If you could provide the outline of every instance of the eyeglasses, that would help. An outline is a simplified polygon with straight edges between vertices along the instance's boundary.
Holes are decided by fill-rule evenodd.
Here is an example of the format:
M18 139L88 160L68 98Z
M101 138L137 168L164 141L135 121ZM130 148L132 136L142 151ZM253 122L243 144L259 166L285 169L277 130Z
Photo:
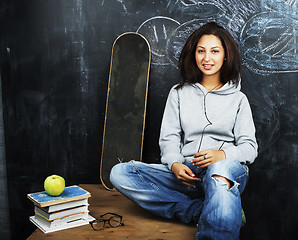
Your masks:
M119 215L114 213L106 213L102 215L101 215L99 219L96 219L90 222L89 222L92 228L96 231L102 230L105 226L106 222L108 222L109 226L113 228L120 226L124 226L124 223L122 223L122 216Z

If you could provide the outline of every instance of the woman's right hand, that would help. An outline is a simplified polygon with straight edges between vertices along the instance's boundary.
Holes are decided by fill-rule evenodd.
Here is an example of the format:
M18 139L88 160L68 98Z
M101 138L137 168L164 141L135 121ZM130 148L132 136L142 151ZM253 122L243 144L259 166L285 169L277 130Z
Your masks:
M194 183L202 180L199 178L195 177L195 175L191 170L190 168L185 165L181 163L176 162L172 164L171 170L175 175L178 180L182 183L190 187L196 188L194 187L196 187Z

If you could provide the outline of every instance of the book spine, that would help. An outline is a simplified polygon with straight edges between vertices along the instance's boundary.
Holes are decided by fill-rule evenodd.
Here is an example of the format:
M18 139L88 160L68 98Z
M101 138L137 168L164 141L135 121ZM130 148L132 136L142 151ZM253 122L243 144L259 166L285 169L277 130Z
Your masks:
M75 214L83 213L88 211L88 207L86 204L85 206L81 206L64 210L56 211L58 212L48 213L46 212L39 208L40 207L35 206L35 214L37 214L41 216L50 221L51 220L59 219L64 217L71 216Z
M41 217L46 220L51 222L52 221L58 220L73 216L83 214L89 212L88 209L87 211L79 212L67 215L61 217L53 218L53 217L49 219L45 217L37 212L35 212L35 214Z
M66 225L74 221L80 220L83 219L88 219L88 212L83 212L85 213L74 214L76 215L69 216L59 219L52 220L50 221L48 220L42 216L38 214L35 214L34 219L41 224L50 228L60 227L64 225Z
M70 202L58 204L47 207L41 207L35 204L35 206L36 206L43 210L44 212L51 213L72 208L85 205L89 205L88 202L88 198L84 198L86 199L72 201Z

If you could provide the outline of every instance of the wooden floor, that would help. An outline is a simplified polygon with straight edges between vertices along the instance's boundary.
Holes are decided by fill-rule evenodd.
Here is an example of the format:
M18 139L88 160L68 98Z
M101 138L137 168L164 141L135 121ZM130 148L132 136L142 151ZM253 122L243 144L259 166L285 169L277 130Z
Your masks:
M89 205L90 215L96 218L97 217L107 212L113 212L123 216L123 221L125 225L117 228L106 228L100 231L95 231L88 225L52 233L45 234L37 228L29 237L28 240L41 240L45 239L50 240L65 240L63 239L80 240L82 239L87 240L97 239L116 240L126 239L133 240L171 240L175 239L182 240L193 240L196 232L196 226L189 226L179 222L158 217L142 209L124 197L118 192L105 190L102 185L90 184L81 184L80 186L91 193L91 197L89 200Z

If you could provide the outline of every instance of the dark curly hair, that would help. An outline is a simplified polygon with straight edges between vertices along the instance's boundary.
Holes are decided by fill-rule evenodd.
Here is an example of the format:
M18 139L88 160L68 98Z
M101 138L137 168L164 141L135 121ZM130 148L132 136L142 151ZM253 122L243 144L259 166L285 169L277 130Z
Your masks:
M202 81L203 75L199 69L196 63L195 56L196 47L198 42L203 35L213 35L219 38L221 42L224 49L225 55L225 60L221 69L221 77L220 81L224 84L228 82L231 82L237 85L239 83L239 79L241 72L241 59L237 44L229 32L214 22L209 22L199 28L190 35L185 44L182 50L179 60L179 64L180 72L182 79L180 83L176 88L181 88L186 83L191 83L191 84Z

